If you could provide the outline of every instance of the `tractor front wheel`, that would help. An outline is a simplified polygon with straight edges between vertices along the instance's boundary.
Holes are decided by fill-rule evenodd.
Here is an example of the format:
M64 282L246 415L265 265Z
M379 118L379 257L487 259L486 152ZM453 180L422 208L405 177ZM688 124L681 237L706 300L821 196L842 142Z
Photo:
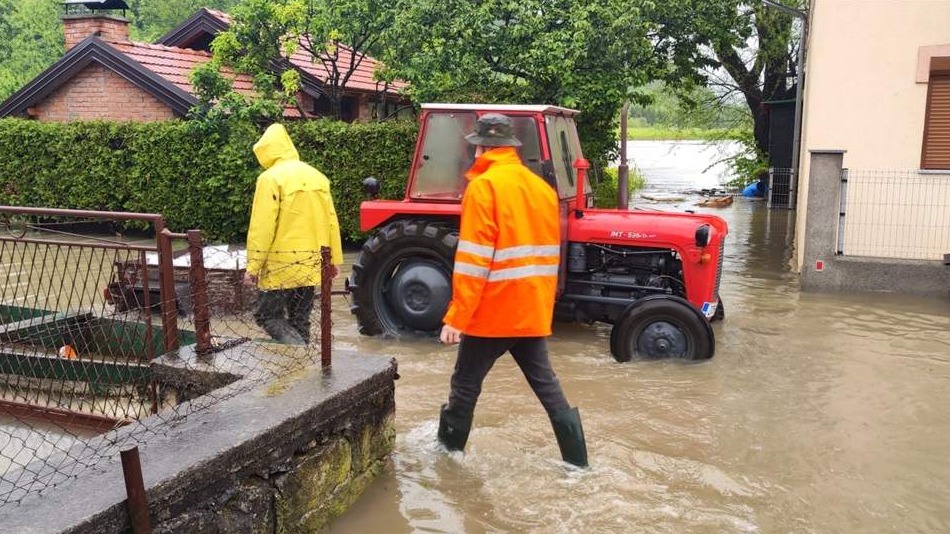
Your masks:
M672 297L662 297L638 303L625 312L614 326L610 335L610 349L613 356L617 361L626 362L635 357L646 359L675 358L690 360L710 359L713 355L715 346L714 334L705 318L686 301Z
M367 335L433 334L438 332L451 297L451 274L458 237L458 230L448 223L411 220L399 220L384 226L364 244L354 264L348 286L352 296L351 312L356 315L360 334Z

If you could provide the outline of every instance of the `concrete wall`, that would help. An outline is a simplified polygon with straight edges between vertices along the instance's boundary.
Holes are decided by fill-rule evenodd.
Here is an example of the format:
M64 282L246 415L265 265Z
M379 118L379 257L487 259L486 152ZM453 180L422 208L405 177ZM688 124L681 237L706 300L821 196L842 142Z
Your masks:
M799 257L803 264L801 272L801 287L806 291L878 292L894 292L932 296L950 296L950 268L939 261L849 257L837 254L839 225L841 172L846 154L842 151L811 151L810 155L809 178L810 186L808 194L809 212L803 235L804 247Z
M903 170L916 171L920 165L927 92L927 76L934 58L950 49L938 45L950 45L950 2L929 0L812 0L810 6L810 25L804 103L800 176L809 177L810 149L847 149L846 168L864 171ZM799 182L798 207L798 229L805 228L810 214L808 181L804 179ZM883 206L877 209L879 218L890 217L895 225L916 223L899 211ZM937 241L937 245L918 255L936 260L945 237L929 236L923 242ZM932 187L911 185L907 195L931 194ZM807 232L798 231L797 250L803 250ZM937 194L950 189L950 185L940 185ZM870 191L869 195L886 195L886 191ZM933 206L933 210L945 210L947 206ZM799 254L799 268L805 259ZM939 183L950 184L950 179Z
M348 508L380 472L394 444L394 397L395 363L392 359L336 352L329 372L312 367L265 384L249 387L245 378L215 393L224 399L186 416L173 427L151 417L141 423L156 430L139 448L153 529L157 533L200 532L260 533L317 531ZM117 450L110 461L102 462L38 496L29 496L19 505L0 508L0 530L27 534L44 532L99 533L128 532L130 528L122 471ZM142 428L132 425L119 431L116 441L135 440ZM107 451L108 442L94 442L78 445L77 454L88 454L88 447Z

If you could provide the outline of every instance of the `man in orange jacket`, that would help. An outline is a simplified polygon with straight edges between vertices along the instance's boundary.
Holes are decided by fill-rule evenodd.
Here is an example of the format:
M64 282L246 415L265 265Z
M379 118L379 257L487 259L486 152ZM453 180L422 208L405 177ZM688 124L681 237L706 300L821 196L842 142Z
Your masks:
M522 144L514 135L513 121L505 115L489 112L478 119L476 132L466 136L466 140L476 146L476 160L465 176L469 181L462 203L461 225L453 275L453 297L445 317L440 339L444 343L460 343L448 403L442 407L438 435L440 441L450 450L463 450L471 427L474 410L484 379L497 359L507 352L511 353L549 416L564 460L580 467L587 467L586 445L578 410L569 405L550 363L546 343L551 331L560 255L560 227L558 197L553 188L522 164L516 148Z

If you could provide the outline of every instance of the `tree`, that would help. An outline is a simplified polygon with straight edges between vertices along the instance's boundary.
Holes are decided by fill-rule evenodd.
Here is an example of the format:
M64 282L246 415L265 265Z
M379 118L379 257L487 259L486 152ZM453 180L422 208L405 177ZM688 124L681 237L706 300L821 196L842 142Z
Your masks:
M64 40L61 21L59 4L53 0L23 0L15 3L8 0L4 0L0 5L0 59L0 99L6 98L60 58L63 54Z
M387 37L385 60L394 74L409 81L414 100L450 100L554 104L581 108L579 127L587 156L602 166L617 154L614 127L623 101L643 97L633 89L655 78L671 79L690 86L696 79L696 68L680 69L673 60L685 51L661 16L672 4L640 0L606 0L598 2L575 0L481 0L401 0L396 3L398 14Z
M132 0L128 2L132 15L132 35L135 39L145 41L153 41L177 26L203 7L226 11L236 4L238 0L163 0L159 1L151 0Z
M769 101L794 99L795 93L793 83L799 68L796 55L798 43L793 16L778 9L768 6L760 0L722 0L715 2L692 0L694 39L708 47L711 68L705 74L708 83L723 99L738 94L745 101L752 118L754 147L763 155L768 153L769 128L768 113L763 104ZM800 8L803 0L785 0L787 7Z
M374 51L385 29L390 26L394 12L390 3L379 0L318 0L307 4L299 0L244 0L233 10L231 28L218 36L212 44L214 63L196 75L198 93L206 103L224 102L233 107L241 107L240 99L231 92L220 93L223 86L213 79L212 69L229 68L252 75L260 97L285 104L294 102L301 83L301 72L288 61L293 56L302 54L317 66L322 82L317 88L330 104L331 116L341 119L341 101L348 82L369 54Z

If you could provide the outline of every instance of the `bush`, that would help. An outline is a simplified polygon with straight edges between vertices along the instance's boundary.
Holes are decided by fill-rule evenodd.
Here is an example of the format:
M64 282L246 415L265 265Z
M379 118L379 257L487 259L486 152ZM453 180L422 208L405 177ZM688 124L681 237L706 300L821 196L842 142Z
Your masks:
M599 182L595 183L593 188L594 196L594 206L600 208L617 208L618 180L619 169L615 167L603 168ZM645 179L636 167L630 167L628 174L628 188L630 197L638 190L645 186Z
M195 122L173 121L142 123L93 122L49 123L3 118L0 122L0 176L5 177L0 192L1 204L110 211L150 212L163 214L169 227L178 232L199 227L211 240L241 241L246 234L256 177L261 170L251 150L262 129L248 123L225 122L210 128ZM329 176L344 236L359 240L359 205L363 198L361 181L371 174L383 180L383 195L388 198L402 198L418 126L410 121L358 124L318 120L291 123L286 126L304 161L312 164Z

